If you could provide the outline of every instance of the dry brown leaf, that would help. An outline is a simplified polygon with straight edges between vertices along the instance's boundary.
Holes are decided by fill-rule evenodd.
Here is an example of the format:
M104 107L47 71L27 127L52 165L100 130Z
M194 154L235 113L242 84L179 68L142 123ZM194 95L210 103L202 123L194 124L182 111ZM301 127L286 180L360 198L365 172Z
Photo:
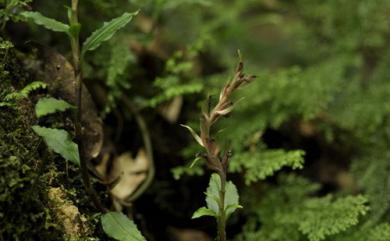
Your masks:
M212 238L202 231L193 229L183 229L173 228L169 228L169 232L175 240L180 241L212 241Z
M174 99L167 103L161 106L158 110L161 115L170 123L176 123L180 114L183 102L183 100L182 96L176 96Z
M135 159L134 160L129 152L124 153L118 157L113 161L113 166L111 171L109 175L109 180L116 180L120 175L120 178L116 185L110 191L113 197L119 200L125 201L139 186L145 179L147 175L148 170L150 166L150 162L147 157L146 152L142 149L140 149Z
M94 166L94 170L95 168L97 175L98 173L100 177L104 177L104 180L107 175L107 170L110 162L110 154L108 153L103 153L105 154L101 155L100 162L96 165Z
M33 70L31 71L36 73L36 78L47 83L49 92L54 97L63 99L76 106L75 79L74 70L70 62L62 55L52 50L42 47L38 47L38 60L33 63L24 63ZM83 85L82 98L82 136L85 149L84 156L89 160L98 156L102 148L103 142L103 128L102 121L98 114L95 104L88 90L85 85Z

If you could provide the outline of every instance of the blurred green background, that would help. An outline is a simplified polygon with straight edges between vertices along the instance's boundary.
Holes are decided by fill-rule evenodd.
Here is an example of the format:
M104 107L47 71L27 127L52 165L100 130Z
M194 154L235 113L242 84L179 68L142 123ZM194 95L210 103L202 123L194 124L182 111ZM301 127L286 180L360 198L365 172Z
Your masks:
M178 125L185 123L197 128L201 105L208 96L215 102L220 88L231 76L238 60L237 49L242 53L247 73L256 75L257 79L237 94L237 100L241 98L231 115L222 121L216 131L218 140L233 151L229 178L237 184L244 208L232 217L228 226L228 236L237 241L318 241L322 240L343 241L390 241L390 0L143 0L80 0L81 8L82 40L104 22L126 11L141 10L135 20L110 41L88 56L84 67L86 83L103 118L106 136L118 154L130 150L134 153L143 145L133 118L121 100L124 96L139 106L151 132L156 164L156 177L152 186L134 205L135 219L148 240L180 240L179 230L199 230L212 237L215 233L213 219L190 220L192 212L204 204L203 192L207 185L209 174L202 162L188 168L199 149L184 128ZM0 9L0 20L5 23L3 35L21 49L33 42L70 57L68 40L63 36L22 21L16 14L21 9L32 9L59 20L66 21L65 1L34 0L22 1L11 9Z

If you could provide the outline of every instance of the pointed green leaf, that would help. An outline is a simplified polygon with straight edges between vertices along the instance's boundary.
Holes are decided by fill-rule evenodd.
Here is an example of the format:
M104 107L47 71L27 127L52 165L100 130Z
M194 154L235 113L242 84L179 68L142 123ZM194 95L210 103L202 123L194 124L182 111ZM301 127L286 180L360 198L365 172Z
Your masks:
M66 110L71 108L75 108L74 106L63 100L58 99L50 97L44 97L46 98L41 98L38 102L35 107L36 116L39 118L46 115L58 112L62 112Z
M198 143L200 145L203 147L204 147L204 146L203 142L201 138L190 126L181 124L181 126L189 130L191 134Z
M102 44L102 42L109 40L116 32L125 26L131 21L134 16L138 14L138 10L137 12L131 13L125 13L121 16L111 20L111 21L105 23L102 27L98 29L89 36L83 44L82 51L82 56L88 51L94 50Z
M194 213L192 217L192 219L194 219L204 216L211 216L216 217L217 215L214 211L209 209L205 207L202 207L200 208L194 212Z
M190 168L194 167L196 163L200 160L202 159L200 157L196 157L192 162L189 167Z
M103 228L104 232L109 236L119 241L146 241L146 240L139 231L133 221L127 218L123 213L117 212L109 212L101 216L101 221Z
M228 218L234 211L238 209L243 208L244 207L238 204L231 204L233 205L229 205L225 207L225 213Z
M237 189L233 182L229 181L226 183L225 192L225 203L224 208L225 206L225 212L227 216L228 216L233 213L236 209L241 207L239 204L239 197Z
M72 141L70 137L69 133L64 130L60 129L55 129L43 127L35 125L31 127L35 132L37 134L43 138L50 149L59 154L65 159L70 161L78 165L80 164L80 160L79 155L78 148L77 144Z
M209 185L206 192L206 199L207 207L212 210L216 213L218 214L219 212L219 193L221 189L221 180L219 175L215 173L214 172L211 176L210 180Z
M63 32L68 33L69 27L68 25L58 21L54 19L49 18L45 16L38 12L22 12L21 15L33 21L38 25L40 25L50 30L58 32Z

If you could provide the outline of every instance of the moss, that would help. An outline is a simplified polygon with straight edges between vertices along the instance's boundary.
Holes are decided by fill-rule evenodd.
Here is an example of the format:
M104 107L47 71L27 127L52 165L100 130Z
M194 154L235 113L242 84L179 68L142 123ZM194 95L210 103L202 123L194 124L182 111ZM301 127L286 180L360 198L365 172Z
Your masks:
M76 197L84 194L70 195L70 190L54 188L58 186L72 186L65 173L65 166L60 158L48 151L41 139L32 131L31 126L37 122L34 114L33 103L28 99L23 99L14 103L13 107L4 106L0 107L0 240L21 240L25 241L36 240L93 240L88 234L94 230L87 225L93 222L91 216L82 215L74 203L85 205L86 200L80 200ZM0 59L4 59L0 66L0 103L5 95L18 90L30 82L28 75L20 63L12 45L5 45L0 39ZM82 220L82 228L78 225L71 227L76 216ZM53 195L55 190L61 190L62 195ZM74 235L73 230L79 234ZM59 198L64 201L59 202Z
M67 199L67 195L64 189L59 187L53 187L48 190L48 195L50 208L54 211L58 223L60 223L63 229L65 238L70 241L76 241L86 236L90 233L86 217L80 213L79 209L73 203L73 202Z
M29 126L35 121L32 110L32 104L27 100L23 100L18 102L15 108L1 107L0 116L0 214L0 236L2 240L36 240L40 239L49 240L58 240L58 232L50 228L45 229L51 225L46 225L46 221L50 219L49 214L46 210L45 199L45 180L40 175L44 170L42 169L43 161L37 151L40 141L38 137L34 134ZM17 81L25 82L26 78L14 54L14 50L12 44L0 49L0 58L4 60L0 67L0 80L1 98L17 89Z

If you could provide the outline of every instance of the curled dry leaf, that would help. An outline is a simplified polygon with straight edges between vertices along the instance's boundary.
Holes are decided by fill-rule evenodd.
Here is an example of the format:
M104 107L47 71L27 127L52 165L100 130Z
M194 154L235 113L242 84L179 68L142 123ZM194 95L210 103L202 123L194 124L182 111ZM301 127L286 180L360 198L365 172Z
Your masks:
M105 180L107 175L108 168L110 164L110 160L111 156L109 152L104 153L104 147L103 149L103 153L101 154L101 158L99 158L99 160L100 162L93 166L93 168L96 172L98 175L96 176L100 177L101 180Z
M166 103L158 108L159 113L171 124L176 123L180 114L183 103L183 97L181 96L176 96L176 97L167 103Z
M120 201L126 201L126 198L130 196L140 185L145 179L148 171L150 167L150 161L148 160L146 152L142 149L140 149L135 159L131 155L129 152L127 152L114 159L112 165L112 169L109 174L109 180L114 180L120 178L111 190L110 192L114 198Z

